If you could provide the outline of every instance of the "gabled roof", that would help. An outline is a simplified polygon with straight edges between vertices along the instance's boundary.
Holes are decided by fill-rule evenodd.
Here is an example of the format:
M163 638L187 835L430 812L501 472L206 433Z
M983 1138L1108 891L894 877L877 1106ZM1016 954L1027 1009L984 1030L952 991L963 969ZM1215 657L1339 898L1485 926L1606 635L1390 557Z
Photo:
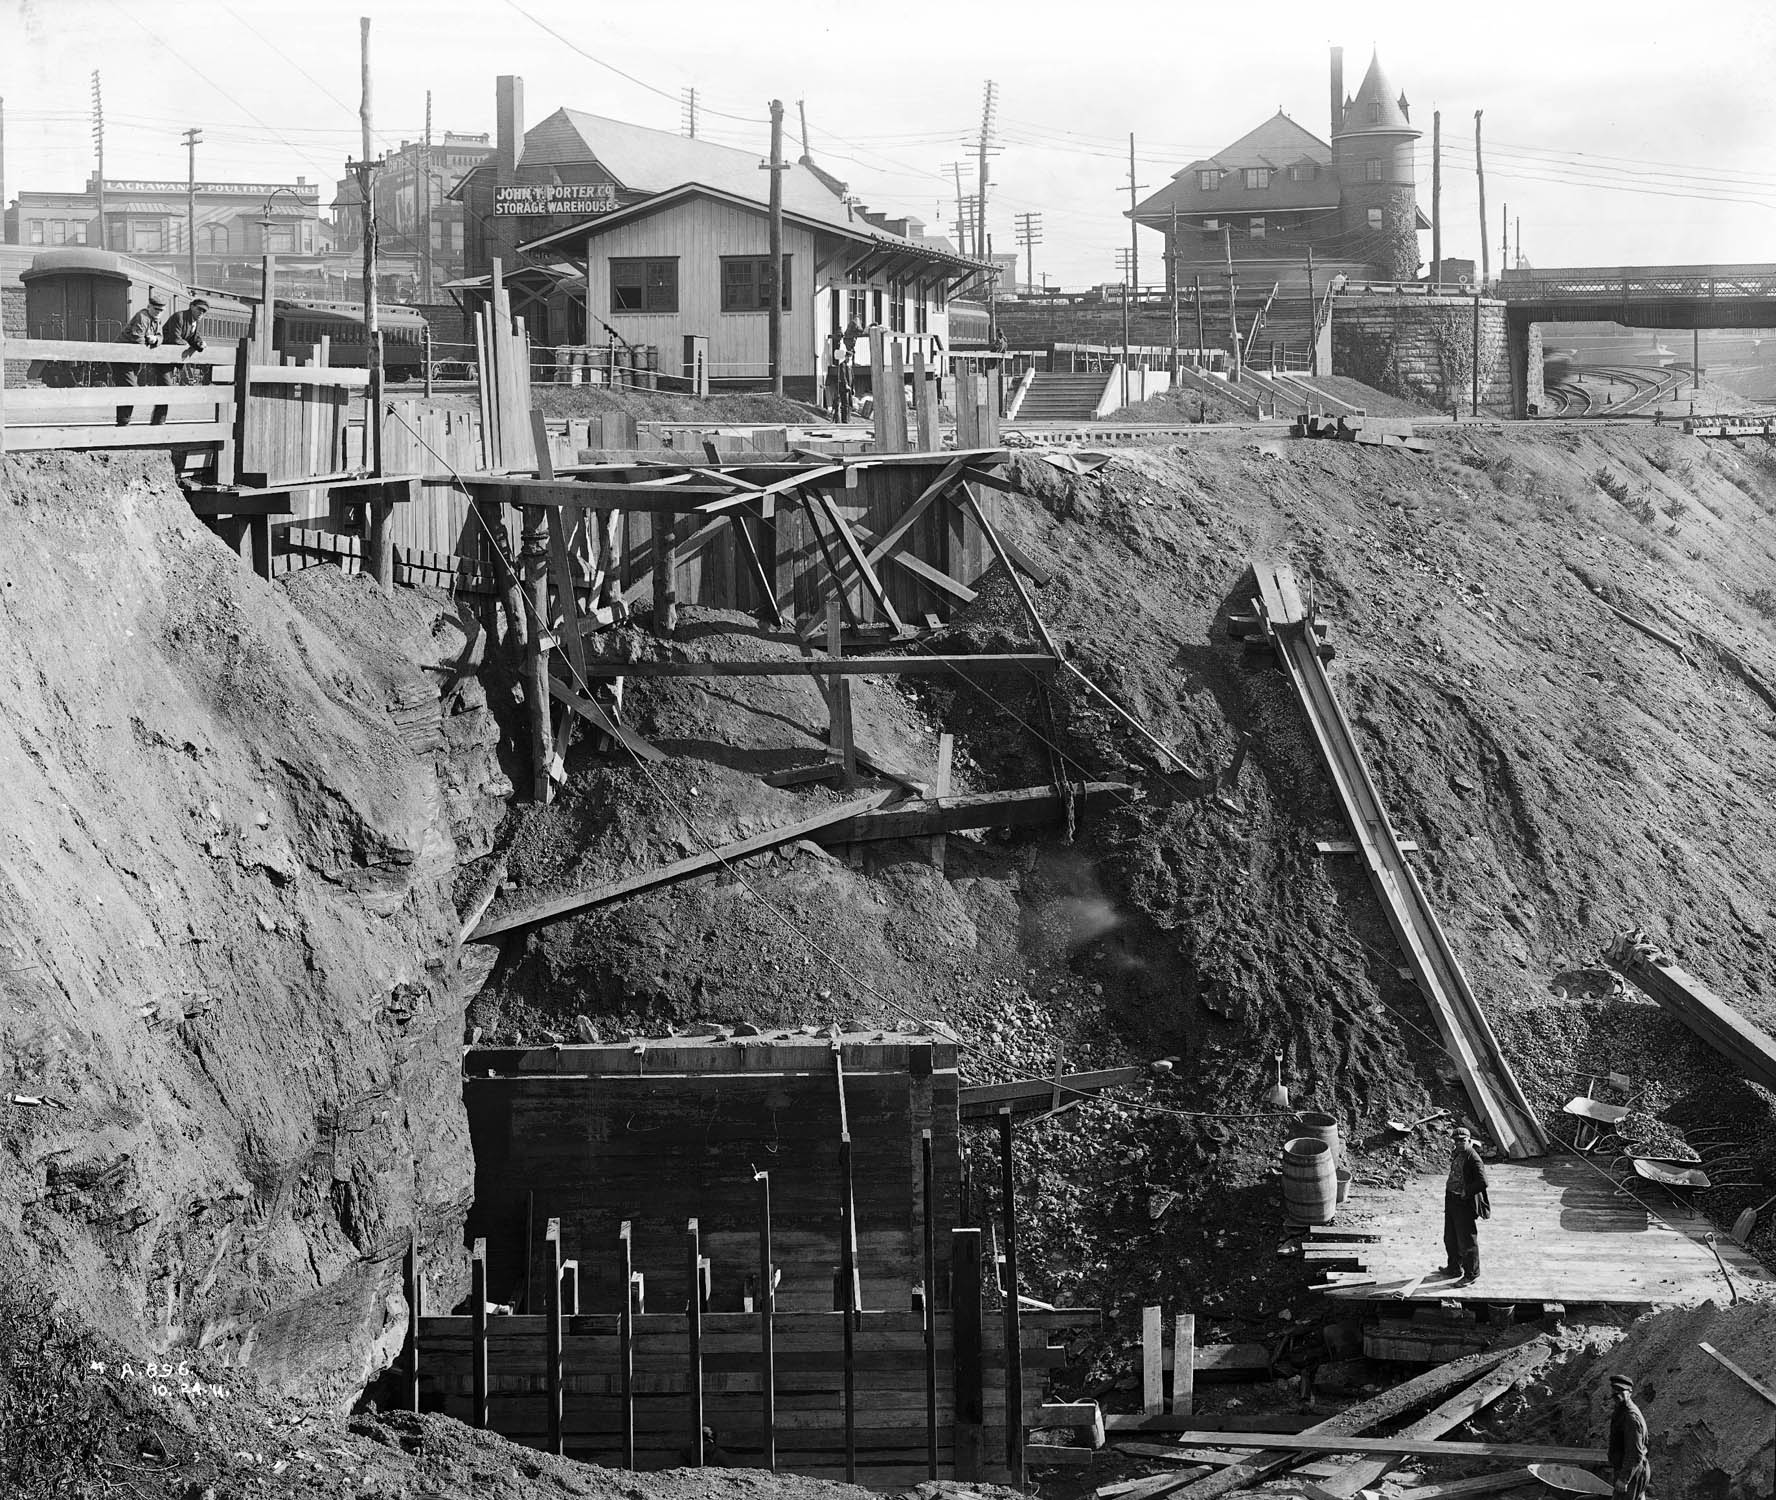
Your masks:
M1175 208L1182 215L1283 212L1337 207L1339 186L1332 172L1332 148L1278 109L1277 114L1210 158L1199 159L1173 175L1171 182L1137 206L1132 215L1143 223L1165 220ZM1246 189L1241 171L1248 167L1268 167L1275 173L1268 188ZM1320 168L1316 176L1300 183L1291 178L1288 168L1310 163ZM1217 187L1206 191L1199 184L1199 172L1213 169L1222 174Z
M1355 97L1346 105L1341 128L1335 133L1335 137L1380 132L1420 135L1410 124L1408 103L1403 93L1396 95L1381 66L1378 53L1373 54L1369 68Z
M761 167L765 152L734 149L707 141L562 108L527 132L519 167L596 163L627 192L652 195L694 182L737 197L764 201L768 196L768 175ZM784 210L833 225L849 227L848 214L820 174L797 162L782 173Z

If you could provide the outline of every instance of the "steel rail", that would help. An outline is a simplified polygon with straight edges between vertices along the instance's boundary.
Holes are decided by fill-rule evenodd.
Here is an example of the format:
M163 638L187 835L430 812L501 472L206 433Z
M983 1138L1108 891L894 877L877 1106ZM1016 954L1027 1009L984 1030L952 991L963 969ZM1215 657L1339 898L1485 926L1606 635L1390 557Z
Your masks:
M1299 600L1291 568L1256 563L1261 598L1283 668L1296 692L1362 854L1369 877L1484 1129L1503 1152L1514 1158L1539 1156L1547 1150L1547 1138L1513 1073L1426 894L1402 854L1396 832L1323 667L1313 624L1304 612L1292 619L1287 606L1273 613L1275 601Z

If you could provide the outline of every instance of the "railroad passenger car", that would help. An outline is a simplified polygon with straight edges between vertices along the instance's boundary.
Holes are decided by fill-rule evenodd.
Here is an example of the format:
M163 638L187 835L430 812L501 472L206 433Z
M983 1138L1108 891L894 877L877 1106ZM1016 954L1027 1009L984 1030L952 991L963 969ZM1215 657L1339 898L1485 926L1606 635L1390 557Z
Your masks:
M286 299L277 299L272 332L276 350L296 358L308 358L324 336L329 342L329 362L332 366L367 368L362 305L357 303ZM425 319L418 311L397 305L379 307L378 324L382 339L385 377L391 380L423 377Z
M117 342L130 319L146 305L151 292L159 291L169 315L186 307L195 295L203 295L210 305L199 327L211 347L232 345L249 331L252 311L246 304L217 294L194 293L177 278L126 255L89 247L70 247L40 252L20 275L26 294L26 337L101 342ZM56 361L34 363L29 373L54 386L108 384L111 366Z

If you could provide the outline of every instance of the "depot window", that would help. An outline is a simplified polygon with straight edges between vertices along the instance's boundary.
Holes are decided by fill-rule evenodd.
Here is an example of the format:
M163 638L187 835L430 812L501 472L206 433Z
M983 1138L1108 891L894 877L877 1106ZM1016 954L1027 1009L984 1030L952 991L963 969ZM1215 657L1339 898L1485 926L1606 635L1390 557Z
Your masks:
M1373 230L1380 230L1383 226L1383 214L1381 208L1372 207L1367 210L1367 219L1368 227Z
M1270 177L1270 169L1263 167L1250 167L1243 169L1244 185L1246 189L1264 189L1268 188Z
M721 256L721 310L725 313L763 311L768 310L771 257ZM790 310L792 277L790 256L783 257L782 308L786 311Z
M1252 217L1248 223L1249 234L1252 239L1264 239L1266 234L1266 220L1262 217Z
M676 313L678 309L678 257L658 258L618 258L610 261L611 291L610 306L614 313Z
M1199 191L1218 191L1220 176L1219 170L1207 169L1198 171L1199 185Z

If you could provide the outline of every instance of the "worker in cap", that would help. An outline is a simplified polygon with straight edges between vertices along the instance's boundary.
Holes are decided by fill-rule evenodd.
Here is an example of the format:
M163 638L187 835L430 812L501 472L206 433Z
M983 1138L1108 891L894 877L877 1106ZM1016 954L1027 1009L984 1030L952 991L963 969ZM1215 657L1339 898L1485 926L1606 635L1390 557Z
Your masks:
M199 325L210 307L206 299L194 298L188 307L167 319L160 332L163 345L184 344L187 357L203 352L206 346ZM202 367L187 363L177 366L158 366L165 384L193 384L201 382Z
M145 307L138 311L127 323L121 336L122 342L139 344L149 348L157 347L162 343L161 324L167 306L159 290L150 290ZM120 384L134 386L144 384L143 373L147 367L134 366L119 366Z
M1647 1425L1644 1416L1633 1400L1634 1382L1629 1376L1612 1375L1609 1382L1613 1402L1607 1455L1612 1469L1613 1500L1644 1500L1650 1480Z
M1481 1273L1477 1221L1490 1216L1489 1185L1481 1158L1474 1146L1472 1134L1466 1126L1457 1126L1453 1134L1444 1201L1444 1239L1446 1262L1431 1275L1438 1277L1455 1277L1458 1288L1471 1285Z

